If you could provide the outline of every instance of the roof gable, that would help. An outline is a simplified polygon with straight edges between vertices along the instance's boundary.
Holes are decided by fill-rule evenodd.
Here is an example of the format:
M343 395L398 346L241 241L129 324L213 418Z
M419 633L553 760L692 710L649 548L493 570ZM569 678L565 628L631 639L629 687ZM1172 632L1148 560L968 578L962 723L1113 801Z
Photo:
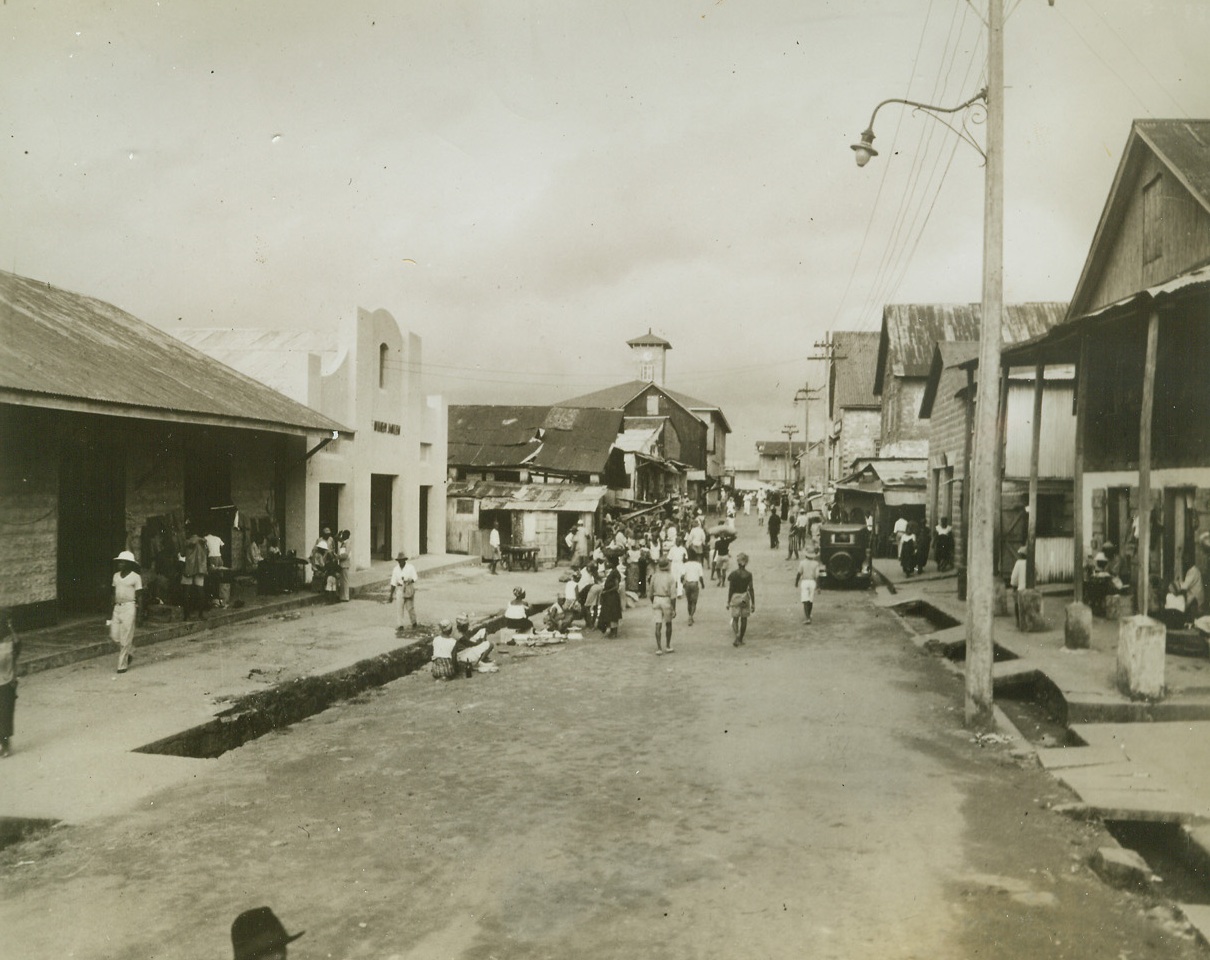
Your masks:
M1139 282L1131 284L1127 294L1177 276L1205 261L1210 242L1210 120L1134 120L1070 304L1067 319L1073 319L1120 297L1124 291L1105 292L1098 296L1107 272L1112 268L1112 253L1125 236L1131 236L1138 228L1134 221L1138 217L1140 178L1149 165L1156 165L1170 177L1174 188L1187 194L1193 202L1190 209L1182 210L1180 204L1166 204L1163 218L1167 229L1180 231L1183 220L1186 230L1197 234L1183 259L1164 265L1162 271L1149 275L1143 270ZM1141 238L1132 238L1133 242L1141 244Z

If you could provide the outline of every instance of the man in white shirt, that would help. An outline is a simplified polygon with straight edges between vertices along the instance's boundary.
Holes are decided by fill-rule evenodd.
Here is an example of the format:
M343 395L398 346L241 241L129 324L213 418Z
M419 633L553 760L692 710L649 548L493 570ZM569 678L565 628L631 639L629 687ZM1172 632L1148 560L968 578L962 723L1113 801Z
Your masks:
M490 565L490 571L492 575L497 575L497 565L501 558L501 540L497 522L493 522L492 528L489 535L489 544L491 552Z
M908 522L905 517L901 516L895 522L893 526L893 535L895 540L897 557L901 554L901 547L904 536L907 532L908 526Z
M700 591L704 586L704 569L700 560L695 557L684 562L681 566L681 582L686 602L688 617L688 625L693 625Z
M406 613L412 627L418 625L414 604L414 599L418 577L416 570L405 553L399 552L396 558L397 565L391 572L389 602L393 601L396 605L396 635L401 636L405 628L404 618Z

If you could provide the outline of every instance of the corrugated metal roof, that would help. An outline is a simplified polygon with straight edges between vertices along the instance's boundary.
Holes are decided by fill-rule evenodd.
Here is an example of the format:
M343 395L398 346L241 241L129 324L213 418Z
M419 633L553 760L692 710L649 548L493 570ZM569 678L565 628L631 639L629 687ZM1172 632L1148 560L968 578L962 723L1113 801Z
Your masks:
M448 483L446 491L446 499L461 498L480 499L480 508L490 510L548 511L585 513L595 512L608 490L605 486L570 483L562 484L519 484L491 481L462 481Z
M634 380L562 401L563 407L621 409L653 384L640 380Z
M561 406L454 405L449 408L448 464L470 467L527 467L565 473L603 473L624 419L620 410L584 409Z
M939 341L980 340L981 304L888 304L884 307L874 386L874 392L882 394L885 377L927 377L935 344ZM1028 302L1004 305L1002 332L1002 342L1012 344L1027 340L1049 330L1062 321L1068 304L1056 302Z
M841 408L881 408L881 398L874 393L874 385L878 355L879 333L871 331L836 331L832 337L833 351L836 358L831 367L829 387L831 415L834 419Z
M1210 120L1166 119L1139 119L1134 121L1134 128L1185 185L1204 208L1210 211Z
M615 440L615 446L625 452L634 452L651 455L656 448L662 429L662 425L653 427L638 427L624 430Z
M132 416L160 416L288 432L325 431L354 432L310 408L234 370L109 303L0 270L0 389L12 399L53 405L57 402L102 413Z
M862 476L872 474L881 484L883 488L922 488L927 486L928 459L898 459L890 460L878 458L868 459L863 458L859 462L861 467L838 483L837 487L857 484L862 482Z

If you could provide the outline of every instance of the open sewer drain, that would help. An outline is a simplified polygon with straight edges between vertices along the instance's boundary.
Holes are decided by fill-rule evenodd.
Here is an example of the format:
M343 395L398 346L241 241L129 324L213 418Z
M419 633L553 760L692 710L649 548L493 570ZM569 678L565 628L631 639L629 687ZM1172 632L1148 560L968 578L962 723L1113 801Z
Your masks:
M903 623L916 635L926 635L961 625L962 622L923 600L912 600L890 606L890 608ZM953 643L946 646L943 652L948 659L955 662L962 662L965 658L965 643ZM1016 654L998 645L994 645L993 657L996 662L1000 662L1018 659Z
M275 730L279 730L322 711L338 701L349 699L370 688L383 685L411 673L427 664L431 656L431 644L418 643L356 663L350 667L319 676L297 678L270 689L250 694L209 722L137 748L134 752L202 759L212 759Z
M282 729L325 710L335 702L349 699L370 688L384 685L426 666L431 659L431 641L412 644L320 676L298 678L269 689L248 695L207 723L137 748L134 752L211 760L273 731ZM490 636L506 624L501 614L472 623L472 631L483 627ZM531 616L541 613L550 603L529 604Z
M923 600L912 600L890 606L894 613L917 635L923 635L960 625L961 622Z
M1153 873L1163 879L1158 888L1166 898L1181 903L1201 905L1210 905L1210 871L1203 852L1193 844L1182 825L1174 822L1114 821L1105 821L1106 830L1123 846L1135 851L1144 859Z

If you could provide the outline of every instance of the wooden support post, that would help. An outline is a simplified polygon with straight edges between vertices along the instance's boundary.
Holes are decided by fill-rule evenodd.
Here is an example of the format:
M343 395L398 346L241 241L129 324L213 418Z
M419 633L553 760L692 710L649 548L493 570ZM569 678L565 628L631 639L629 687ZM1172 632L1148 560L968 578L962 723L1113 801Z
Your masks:
M1036 546L1038 503L1038 486L1041 428L1045 366L1041 361L1035 364L1035 386L1033 402L1029 486L1028 495L1027 558L1027 587L1033 589L1037 582L1036 559Z
M1148 318L1146 346L1139 425L1138 464L1139 476L1138 537L1139 561L1139 579L1137 590L1139 615L1146 617L1150 608L1151 524L1151 478L1152 430L1158 345L1159 316L1158 309L1153 306Z
M994 462L993 565L993 571L1002 575L1006 572L1002 567L1003 543L1003 509L1002 504L1005 455L1005 447L1007 435L1007 412L1009 381L1009 368L1000 371L998 386L997 429Z
M1075 445L1073 469L1073 557L1074 601L1081 604L1084 600L1084 580L1083 576L1085 553L1084 506L1084 450L1086 431L1089 351L1087 333L1080 336L1080 344L1075 391Z

